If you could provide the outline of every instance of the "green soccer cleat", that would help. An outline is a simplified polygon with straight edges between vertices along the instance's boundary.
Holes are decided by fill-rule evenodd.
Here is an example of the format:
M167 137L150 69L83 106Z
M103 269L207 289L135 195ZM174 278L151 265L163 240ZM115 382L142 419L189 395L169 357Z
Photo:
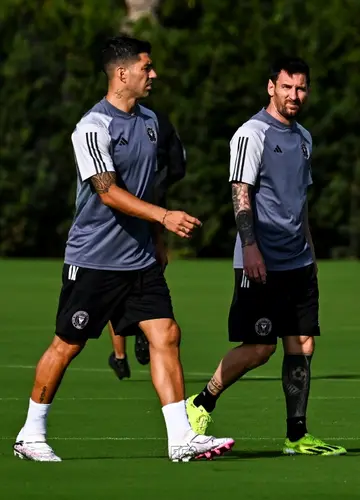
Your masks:
M197 396L197 393L186 400L186 409L188 418L193 431L197 434L205 435L208 427L211 422L213 422L211 415L207 412L203 406L198 407L194 405L194 400Z
M287 438L284 445L283 452L284 454L289 455L303 454L304 455L314 455L331 456L342 455L347 453L346 449L340 446L330 445L326 443L320 439L316 438L310 434L304 434L306 435L297 441L292 442Z

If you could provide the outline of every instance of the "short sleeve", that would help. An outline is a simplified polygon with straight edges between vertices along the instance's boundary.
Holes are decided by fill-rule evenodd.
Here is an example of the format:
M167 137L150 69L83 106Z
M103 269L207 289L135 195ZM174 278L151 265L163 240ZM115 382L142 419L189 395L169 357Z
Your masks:
M93 176L98 174L115 170L110 153L110 144L111 138L106 128L93 124L88 124L84 125L78 125L72 136L72 140L76 162L82 182Z
M255 185L260 168L264 145L263 141L259 135L258 131L254 130L249 127L240 127L231 140L230 145L230 169L229 182L240 182Z

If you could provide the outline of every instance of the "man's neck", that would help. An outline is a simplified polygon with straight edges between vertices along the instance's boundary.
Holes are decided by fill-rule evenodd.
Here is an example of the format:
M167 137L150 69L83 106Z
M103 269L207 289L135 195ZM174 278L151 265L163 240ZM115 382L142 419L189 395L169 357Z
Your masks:
M118 109L124 112L129 114L133 114L137 101L135 98L124 95L118 92L113 92L109 90L106 96L106 100L112 105Z
M289 126L296 120L289 120L279 113L275 106L270 102L266 110L272 117L284 124L288 126Z

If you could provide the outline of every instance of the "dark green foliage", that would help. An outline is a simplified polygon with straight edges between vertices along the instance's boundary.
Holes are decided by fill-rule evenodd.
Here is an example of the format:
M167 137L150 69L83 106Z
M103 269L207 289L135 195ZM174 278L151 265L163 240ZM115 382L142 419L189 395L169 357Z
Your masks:
M301 121L312 132L314 140L313 170L314 182L310 197L311 223L319 256L347 255L360 257L360 142L358 138L360 73L360 31L356 23L360 16L360 4L355 0L330 0L320 6L315 2L276 0L245 0L238 2L227 0L163 0L157 25L140 22L136 29L137 35L149 38L153 44L153 56L159 78L149 104L170 115L187 149L189 165L187 178L172 189L171 207L185 209L205 222L202 231L189 243L170 237L172 248L188 256L231 256L235 231L228 180L229 141L236 128L267 102L266 88L269 62L280 53L296 53L308 61L312 70L312 90L309 105ZM0 33L1 78L0 153L0 255L62 255L64 243L73 212L75 177L70 138L73 127L82 114L105 93L105 80L96 63L97 48L104 36L117 32L122 17L121 2L106 0L102 2L59 0L48 2L4 0L0 8L0 18L4 19Z

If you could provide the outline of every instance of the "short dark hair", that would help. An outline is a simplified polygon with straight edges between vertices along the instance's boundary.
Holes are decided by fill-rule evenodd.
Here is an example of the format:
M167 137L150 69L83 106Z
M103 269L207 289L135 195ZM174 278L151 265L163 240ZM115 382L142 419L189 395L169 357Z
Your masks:
M275 84L279 75L282 70L291 75L298 73L305 74L308 86L310 86L310 69L307 63L302 59L298 57L281 57L276 60L272 65L270 71L270 78Z
M139 54L144 53L151 54L151 45L149 42L140 40L126 36L116 36L108 39L105 43L102 50L102 68L105 73L109 75L110 66L120 62L123 63L135 62L139 58Z

